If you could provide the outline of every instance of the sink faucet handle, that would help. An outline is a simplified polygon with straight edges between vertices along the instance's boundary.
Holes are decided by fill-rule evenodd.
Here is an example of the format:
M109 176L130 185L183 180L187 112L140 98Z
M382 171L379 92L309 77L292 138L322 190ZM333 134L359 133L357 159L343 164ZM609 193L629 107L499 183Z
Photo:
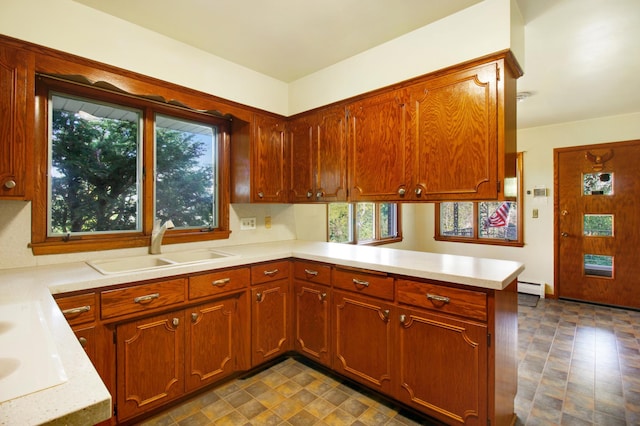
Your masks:
M175 226L172 221L173 220L168 219L165 223L164 225L167 229L171 229L175 227Z

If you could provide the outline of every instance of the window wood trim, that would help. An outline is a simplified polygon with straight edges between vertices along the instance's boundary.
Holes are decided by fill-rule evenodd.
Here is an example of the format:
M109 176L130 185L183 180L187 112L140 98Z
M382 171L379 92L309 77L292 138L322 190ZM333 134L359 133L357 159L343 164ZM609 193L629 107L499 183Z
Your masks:
M183 243L227 239L231 233L229 225L230 179L230 124L218 117L179 106L174 106L136 97L126 93L118 93L99 87L94 87L44 76L33 76L41 81L36 84L35 103L34 168L35 179L32 206L31 241L30 246L35 255L56 254L149 246L151 241L151 231L153 227L154 149L154 134L153 117L155 113L168 114L175 117L205 122L214 123L220 127L218 143L218 196L216 202L218 206L218 227L210 231L195 229L168 230L163 239L163 244ZM47 235L48 193L48 155L49 151L48 106L49 91L52 91L129 106L140 109L144 112L143 161L146 177L142 182L142 231L138 232L52 237Z

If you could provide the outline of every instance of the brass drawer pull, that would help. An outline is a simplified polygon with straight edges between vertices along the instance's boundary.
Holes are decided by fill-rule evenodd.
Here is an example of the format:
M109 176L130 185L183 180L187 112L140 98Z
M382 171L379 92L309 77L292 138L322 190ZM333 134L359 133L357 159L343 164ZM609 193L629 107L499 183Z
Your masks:
M364 287L368 287L370 282L361 280L354 278L353 277L352 281L355 285L359 285Z
M263 294L262 292L258 292L257 294L256 292L256 300L257 302L261 302L263 299Z
M269 270L265 270L264 273L265 276L272 276L278 273L279 271L279 269L275 268L277 269Z
M229 278L226 278L222 279L214 280L211 284L214 286L224 286L229 283L231 279Z
M87 339L84 337L79 337L78 340L80 344L83 348L86 348L88 343Z
M134 303L137 303L144 304L149 302L160 297L160 293L154 293L152 294L151 294L134 298Z
M304 270L307 275L313 276L317 276L319 274L318 271L307 269Z
M446 304L450 303L450 298L448 297L431 294L427 293L426 295L427 299L431 300L432 301L443 302L441 303Z
M327 293L325 292L323 292L319 294L319 300L321 301L325 301L327 297Z
M63 310L62 312L64 316L77 315L82 313L89 312L91 308L89 305L88 305L80 307Z

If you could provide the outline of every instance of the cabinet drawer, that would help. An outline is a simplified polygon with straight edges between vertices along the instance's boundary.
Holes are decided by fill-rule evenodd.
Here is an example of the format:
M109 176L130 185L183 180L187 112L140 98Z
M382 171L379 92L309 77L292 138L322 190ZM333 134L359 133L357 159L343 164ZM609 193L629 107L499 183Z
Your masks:
M280 261L257 265L251 267L251 280L252 284L258 284L286 278L289 276L289 267L290 263L287 259L286 261Z
M96 320L96 302L95 293L94 293L80 295L63 297L57 299L56 301L66 319L70 325L74 325L92 322Z
M189 277L189 299L195 299L240 289L248 286L250 278L250 273L248 267L239 269L216 272Z
M184 302L185 282L185 278L171 280L102 292L101 297L102 308L101 311L102 318L107 318L134 313L147 311L162 307Z
M437 284L416 282L407 280L397 280L398 298L398 302L437 311L485 321L487 320L487 296L484 292L480 292L449 287Z
M383 299L393 300L394 296L394 279L383 274L376 274L350 270L336 269L333 275L333 283L335 287L356 292L362 294Z
M296 279L304 280L317 283L319 284L330 285L331 281L331 266L313 262L299 261L295 261L294 266L294 275Z

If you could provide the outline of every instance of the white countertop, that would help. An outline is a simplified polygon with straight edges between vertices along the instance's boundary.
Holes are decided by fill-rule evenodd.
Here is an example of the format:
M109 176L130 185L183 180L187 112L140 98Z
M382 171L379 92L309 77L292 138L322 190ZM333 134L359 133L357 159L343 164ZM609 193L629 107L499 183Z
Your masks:
M276 242L223 247L214 247L235 256L206 263L176 265L138 272L103 275L83 262L78 262L31 268L21 268L0 270L0 305L37 301L42 307L45 322L53 338L67 378L65 382L43 390L0 403L0 425L53 423L58 424L89 424L108 418L111 412L111 400L107 390L53 299L52 294L96 288L136 281L158 278L292 257L385 272L419 278L425 278L503 291L525 268L520 262L410 251L394 249L319 242L282 241ZM32 342L34 351L43 350L43 342ZM25 339L30 335L25 329Z

